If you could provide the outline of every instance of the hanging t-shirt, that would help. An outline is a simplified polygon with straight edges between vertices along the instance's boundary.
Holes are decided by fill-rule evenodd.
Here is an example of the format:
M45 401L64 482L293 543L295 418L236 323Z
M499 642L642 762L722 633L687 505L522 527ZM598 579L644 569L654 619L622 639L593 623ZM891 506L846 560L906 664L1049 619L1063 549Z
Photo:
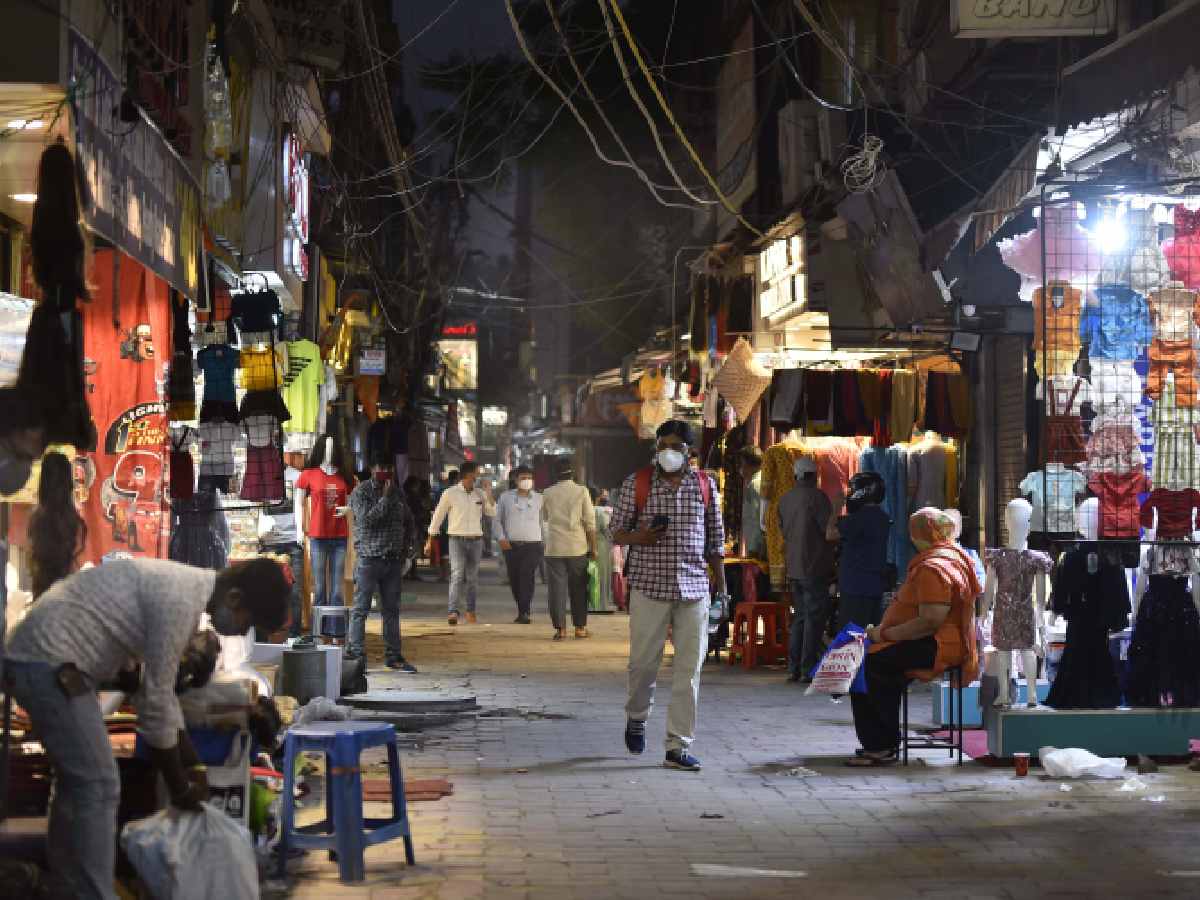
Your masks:
M283 382L284 371L273 350L269 347L241 350L240 359L243 387L248 391L276 390Z
M284 400L291 414L291 419L285 426L285 430L291 432L317 432L318 412L325 373L321 360L319 346L311 341L300 340L287 343L288 368L283 381L283 392Z
M1138 501L1138 495L1150 490L1150 482L1141 469L1126 473L1115 473L1107 472L1094 475L1088 479L1088 487L1099 499L1100 514L1099 521L1099 537L1104 538L1136 538L1140 532L1141 511Z
M1075 498L1084 492L1087 483L1082 473L1051 462L1043 471L1029 472L1018 488L1022 494L1032 496L1031 530L1036 532L1065 533L1073 534L1077 531Z
M320 394L317 415L317 423L316 432L321 435L327 432L328 405L336 401L338 396L338 387L335 369L329 365L324 365L323 382L320 387Z
M268 290L255 293L244 293L233 299L231 313L231 318L241 333L274 332L279 318L282 314L279 298L273 291Z
M236 396L234 381L234 376L239 364L239 353L227 344L213 344L202 349L197 356L197 367L204 373L204 400L209 402L234 403Z
M1200 507L1200 491L1191 488L1183 490L1154 489L1141 506L1141 525L1146 528L1155 528L1154 512L1157 512L1156 539L1190 538L1192 531L1193 510Z
M1089 342L1089 359L1136 360L1151 341L1152 335L1147 304L1142 296L1122 285L1102 285L1094 290L1098 303L1085 308L1080 323L1080 332L1083 340Z
M350 487L342 476L336 472L331 475L319 468L304 469L296 483L296 489L308 491L308 536L315 538L347 538L349 533L346 518L335 516L336 509L347 505Z
M242 441L242 433L238 426L227 421L201 422L198 427L200 438L200 453L201 457L200 476L232 476L234 472L234 448Z

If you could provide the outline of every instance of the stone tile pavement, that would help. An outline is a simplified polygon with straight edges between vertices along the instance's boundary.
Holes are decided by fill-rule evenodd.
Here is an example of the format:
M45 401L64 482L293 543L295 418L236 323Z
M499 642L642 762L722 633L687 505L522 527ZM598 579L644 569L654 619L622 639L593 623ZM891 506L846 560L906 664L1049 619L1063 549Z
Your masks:
M404 738L406 778L446 777L455 784L452 798L410 805L418 865L406 868L399 841L368 850L366 884L344 887L323 854L311 854L292 867L288 885L273 896L401 900L405 898L727 898L820 897L942 900L948 898L1200 897L1200 776L1178 765L1144 777L1143 791L1121 792L1119 782L1076 783L1068 793L1036 774L1017 780L1011 770L925 764L868 771L846 769L841 762L856 747L848 704L805 696L778 671L749 672L710 662L703 673L699 734L694 750L705 766L699 774L664 770L660 760L670 676L662 677L645 756L628 756L622 742L627 620L623 615L592 616L593 638L553 643L541 585L532 626L510 624L516 611L493 566L485 562L479 625L450 628L444 618L445 585L420 583L404 612L405 653L422 674L404 677L377 667L383 655L374 620L372 687L467 688L479 696L481 714ZM914 717L927 716L928 695L913 700Z

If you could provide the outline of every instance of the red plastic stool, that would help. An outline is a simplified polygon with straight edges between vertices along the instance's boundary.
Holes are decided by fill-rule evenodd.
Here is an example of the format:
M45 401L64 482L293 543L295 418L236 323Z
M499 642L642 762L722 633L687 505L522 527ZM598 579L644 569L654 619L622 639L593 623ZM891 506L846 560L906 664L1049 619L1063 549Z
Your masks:
M731 642L728 662L732 666L739 658L744 668L748 669L763 665L772 665L787 659L788 625L781 606L774 602L742 602L735 608L731 634Z

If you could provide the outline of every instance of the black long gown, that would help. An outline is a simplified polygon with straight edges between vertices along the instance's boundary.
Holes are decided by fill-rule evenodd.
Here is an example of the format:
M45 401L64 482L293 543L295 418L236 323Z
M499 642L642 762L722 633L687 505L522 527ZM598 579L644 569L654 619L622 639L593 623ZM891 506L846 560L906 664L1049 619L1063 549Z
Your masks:
M1108 643L1108 633L1126 628L1131 607L1125 576L1121 568L1106 558L1094 544L1083 544L1061 556L1052 576L1052 609L1067 619L1066 647L1046 704L1055 708L1115 708L1120 701L1120 690Z

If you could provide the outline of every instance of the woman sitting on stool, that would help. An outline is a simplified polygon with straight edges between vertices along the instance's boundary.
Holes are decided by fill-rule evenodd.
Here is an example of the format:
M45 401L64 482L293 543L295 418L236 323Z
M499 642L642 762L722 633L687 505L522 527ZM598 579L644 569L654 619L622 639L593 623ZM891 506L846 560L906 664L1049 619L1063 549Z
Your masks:
M902 695L912 677L929 682L950 667L961 667L964 684L973 681L979 668L974 623L974 600L982 590L968 555L954 543L955 522L943 510L926 507L914 513L909 522L910 535L918 552L908 566L906 581L879 625L866 629L872 645L864 662L867 693L851 693L854 722L863 749L847 765L863 767L887 765L897 762L900 739L899 709Z

